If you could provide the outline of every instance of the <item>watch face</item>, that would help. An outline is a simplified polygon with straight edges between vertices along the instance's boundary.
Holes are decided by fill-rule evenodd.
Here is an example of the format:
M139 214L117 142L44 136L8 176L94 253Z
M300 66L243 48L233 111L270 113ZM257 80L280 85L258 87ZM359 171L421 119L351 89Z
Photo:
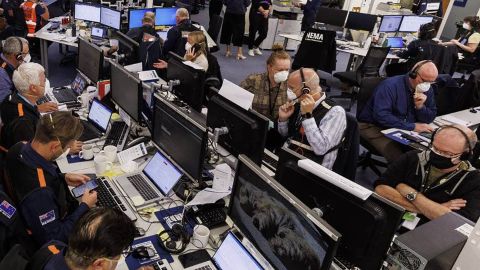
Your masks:
M416 194L414 193L410 193L406 195L407 200L411 201L415 200L416 196Z

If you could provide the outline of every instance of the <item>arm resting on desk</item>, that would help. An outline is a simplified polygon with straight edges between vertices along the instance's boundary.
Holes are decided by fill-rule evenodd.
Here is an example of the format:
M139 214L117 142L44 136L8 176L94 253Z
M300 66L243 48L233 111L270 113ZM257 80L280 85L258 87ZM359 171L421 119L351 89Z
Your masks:
M422 193L418 193L415 200L411 203L419 210L419 212L431 220L432 220L452 211L448 207L441 204L435 202L429 199L424 195ZM417 192L416 190L406 184L400 183L396 188L397 191L404 196L409 193L413 192Z
M404 208L408 211L416 213L420 213L419 209L413 204L410 202L395 189L387 185L379 185L375 188L375 192L381 196L391 201L396 203Z

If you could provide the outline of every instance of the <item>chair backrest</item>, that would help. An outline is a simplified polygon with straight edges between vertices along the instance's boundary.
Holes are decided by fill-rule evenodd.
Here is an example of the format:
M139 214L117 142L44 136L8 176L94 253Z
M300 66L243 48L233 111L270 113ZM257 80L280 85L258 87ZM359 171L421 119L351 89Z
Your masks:
M437 44L429 43L430 44L425 44L419 47L419 52L415 59L414 63L425 60L429 60L433 62L436 66L438 70L439 74L448 74L452 75L455 70L456 65L458 60L458 51L457 46L445 46Z
M365 57L357 70L357 73L361 78L366 77L374 77L379 76L379 71L389 52L390 47L377 47L371 46L368 51Z
M357 96L357 109L356 113L357 117L358 117L369 100L373 95L376 88L384 79L385 78L379 77L366 77L361 81L360 86L359 92Z
M356 117L346 112L346 118L347 124L346 129L344 135L342 146L338 150L337 157L332 168L333 171L355 182L356 170L356 165L358 161L359 152L360 138L358 124Z

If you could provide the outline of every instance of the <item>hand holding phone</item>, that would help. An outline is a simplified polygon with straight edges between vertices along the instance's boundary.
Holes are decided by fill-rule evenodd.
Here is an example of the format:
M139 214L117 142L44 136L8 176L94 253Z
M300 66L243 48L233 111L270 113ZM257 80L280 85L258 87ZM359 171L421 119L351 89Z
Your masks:
M79 198L80 197L84 194L85 190L93 190L97 188L98 186L96 179L93 178L84 184L81 185L72 189L72 192L75 198Z

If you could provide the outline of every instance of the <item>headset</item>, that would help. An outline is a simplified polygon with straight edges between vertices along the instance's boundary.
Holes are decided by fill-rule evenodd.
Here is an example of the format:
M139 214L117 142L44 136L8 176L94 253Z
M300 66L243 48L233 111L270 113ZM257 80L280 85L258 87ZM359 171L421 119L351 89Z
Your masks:
M417 66L412 69L408 74L411 79L416 79L419 71L422 66L428 63L434 63L430 60L423 60L418 63Z
M445 125L447 126L442 126L433 131L431 138L430 145L430 149L433 144L434 139L436 134L441 130L450 128L458 130L463 136L465 139L468 145L468 152L463 152L460 157L459 159L462 161L466 161L472 159L473 157L473 150L471 144L471 142L468 136L464 131L457 127L453 125Z
M19 43L20 47L20 52L16 53L15 54L15 59L18 61L23 61L24 59L23 54L22 56L23 46L23 42L19 39L21 38L16 37L12 37Z
M419 38L422 39L431 39L434 37L435 37L436 28L435 24L431 22L431 23L422 24L419 29Z
M302 95L310 94L311 90L306 84L305 77L303 72L303 68L304 67L300 68L300 72L302 83L302 90L301 88Z
M164 230L158 234L159 241L162 248L172 254L179 254L183 252L186 248L190 240L190 236L182 224L174 224L170 230ZM177 241L179 241L174 239L179 239L182 244L180 248L177 248ZM163 235L167 235L168 238L165 240L161 239Z

